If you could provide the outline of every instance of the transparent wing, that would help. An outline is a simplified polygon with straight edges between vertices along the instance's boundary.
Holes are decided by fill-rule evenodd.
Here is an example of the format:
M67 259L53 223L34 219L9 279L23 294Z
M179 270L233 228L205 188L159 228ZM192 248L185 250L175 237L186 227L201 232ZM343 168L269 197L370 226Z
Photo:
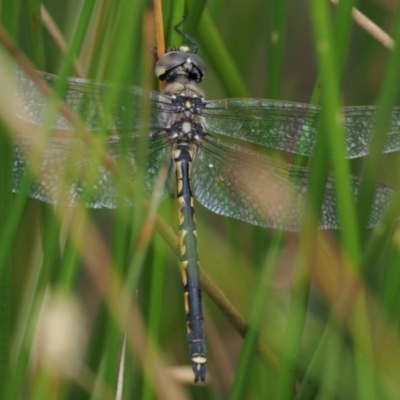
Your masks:
M159 115L161 110L168 112L171 108L171 103L168 97L156 92L147 92L136 86L123 87L109 82L92 80L80 78L68 78L66 83L67 87L63 99L64 103L78 115L85 123L87 129L91 131L103 130L112 131L135 131L139 129L144 107L150 107L150 115L148 125L149 129L157 129L160 123ZM15 100L16 117L26 122L37 125L42 125L45 117L48 104L48 99L38 88L28 75L21 69L17 69L16 77L17 85ZM53 120L51 125L54 129L63 130L71 130L75 129L61 113L52 116ZM51 86L55 86L58 80L56 76L39 71L36 73Z
M236 218L252 224L298 231L303 211L309 173L307 169L291 168L244 149L208 140L199 149L193 172L194 194L203 205L215 212ZM114 160L123 164L129 178L134 179L136 167L136 149L135 136L141 128L140 124L142 109L149 99L150 117L145 129L157 133L174 108L169 97L155 92L147 93L136 87L121 88L110 83L70 77L67 82L67 90L63 100L84 120L88 130L112 133L117 132L119 137L111 136L105 143L106 150ZM313 150L320 109L310 105L255 99L227 99L208 102L203 112L206 131L290 152L311 155ZM88 207L112 207L132 204L129 196L122 198L113 174L96 157L92 150L78 140L50 138L37 163L34 183L30 192L31 196L50 203L74 205L78 200ZM375 107L354 107L344 109L345 124L347 129L347 143L349 158L367 154L375 115ZM32 124L41 125L47 109L47 99L25 73L18 69L16 103L17 117ZM18 191L21 180L27 169L35 168L29 156L30 139L19 138L15 150L14 190ZM338 228L337 209L333 177L329 176L326 186L322 215L321 228ZM147 193L151 190L160 164L167 156L168 145L161 139L151 143L148 159ZM388 188L378 186L369 225L375 224L392 193ZM385 151L393 151L399 149L399 108L394 108L392 115L391 130L388 135ZM62 115L57 114L52 125L54 129L70 131L74 129ZM58 79L53 75L39 73L49 84L54 85ZM359 181L352 177L353 191L357 194ZM129 147L122 149L120 140L125 137L124 142ZM156 134L153 138L164 137Z
M105 145L106 152L122 170L124 174L120 175L105 165L100 153L96 153L80 140L54 138L47 141L45 146L36 157L32 153L32 142L27 138L19 138L15 144L13 183L14 192L18 192L25 174L29 173L33 175L32 185L28 194L29 196L48 203L67 206L74 206L78 203L88 208L114 208L118 206L132 206L132 194L129 188L121 187L127 180L134 183L136 168L136 144L134 139L123 146L118 138L109 139ZM169 147L158 142L154 142L149 150L148 161L150 166L147 170L145 193L149 196L155 183L159 167L165 160ZM171 185L171 178L168 179L165 191L169 192Z
M111 208L131 205L132 201L127 191L119 187L114 172L107 168L97 154L74 133L75 127L60 113L56 112L51 123L52 128L58 131L55 136L47 139L45 146L37 156L38 160L34 162L31 152L33 138L29 138L29 127L27 124L27 136L17 138L15 145L14 180L14 192L18 191L23 177L27 171L35 171L33 182L29 195L39 200L54 204L73 206L79 202L87 207L94 208ZM138 131L144 134L160 130L160 110L171 110L171 102L169 98L155 92L146 92L135 86L126 88L107 82L76 78L68 78L67 85L63 100L84 122L87 129L97 136L98 132L104 137L103 148L116 163L121 165L127 178L133 181L136 169ZM49 100L23 70L17 69L17 87L15 99L16 117L30 124L39 126L44 123ZM151 143L148 156L148 164L146 182L146 195L151 192L161 163L166 157L168 145L160 139ZM58 77L38 71L37 74L51 86L57 85ZM145 127L141 127L143 107L149 107L150 115ZM172 182L169 177L165 191L169 190Z
M206 132L223 135L279 150L308 156L312 156L314 148L319 120L321 111L319 107L313 105L261 99L224 99L207 102L204 112ZM347 107L342 110L346 132L347 153L349 158L354 158L364 156L368 154L371 139L373 132L376 107L369 106L361 107ZM384 152L391 152L400 150L400 107L393 108L390 129L388 133Z
M206 132L223 135L279 150L310 156L313 152L320 115L320 108L313 105L262 99L222 99L208 102L204 110ZM79 78L68 78L67 89L63 99L68 106L84 120L88 129L93 131L102 128L112 131L137 130L140 126L142 106L150 99L150 108L149 129L156 129L160 128L160 112L175 112L169 97L158 92L147 92L136 86L121 87L113 83ZM347 136L346 135L348 158L354 158L368 155L377 107L369 106L362 107L347 107L342 110ZM46 99L33 82L22 70L18 68L16 103L17 117L28 122L41 125L48 105ZM400 107L394 107L392 113L392 117L384 152L400 151ZM73 126L59 113L55 119L53 127L57 129L72 130ZM37 72L51 87L57 83L58 78L51 74Z
M237 146L229 146L216 141L208 141L199 150L194 164L192 177L194 197L205 207L218 214L231 217L252 224L278 229L293 231L299 231L304 209L309 178L309 170L305 168L298 168L278 163L271 159ZM325 188L320 225L320 229L338 229L339 225L333 175L329 175ZM383 186L377 186L372 210L368 223L370 227L376 225L380 218L384 209L393 195L393 191ZM357 197L359 182L354 176L351 181L355 197Z

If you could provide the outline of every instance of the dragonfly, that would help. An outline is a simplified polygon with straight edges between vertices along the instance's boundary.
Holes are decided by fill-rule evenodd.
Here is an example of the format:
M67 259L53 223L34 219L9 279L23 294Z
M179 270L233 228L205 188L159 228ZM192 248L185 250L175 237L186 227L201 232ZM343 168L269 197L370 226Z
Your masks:
M206 73L206 66L193 45L169 51L158 60L155 69L156 77L167 84L161 92L148 91L136 86L121 87L110 82L70 77L62 101L84 121L85 128L95 136L99 135L110 157L117 162L124 158L123 165L129 178L134 179L137 169L139 143L144 131L148 138L146 177L146 192L150 196L160 169L168 159L169 172L165 192L174 191L178 207L180 255L182 269L188 344L195 382L205 382L207 362L199 271L199 261L193 199L215 213L259 226L290 231L300 231L310 174L309 169L279 162L259 151L253 151L254 144L261 150L269 148L312 157L322 108L313 105L254 98L225 99L206 101L199 85ZM132 197L120 191L114 175L102 162L93 165L92 149L78 136L74 136L75 127L60 111L55 111L51 125L53 132L62 132L70 135L49 135L36 167L36 173L28 195L44 202L72 207L79 203L90 208L110 208L133 205ZM345 107L342 112L346 136L347 158L355 158L367 155L373 133L376 110L373 106ZM32 125L44 125L49 102L27 73L18 68L15 109L17 119ZM339 229L339 224L334 175L329 174L326 181L319 225L319 229ZM33 137L21 135L16 138L13 178L14 191L18 192L25 175L31 167L30 151ZM376 226L394 193L387 186L377 185L368 221L368 227ZM385 153L400 150L400 107L395 107L392 112L390 128L386 135ZM42 72L36 73L51 86L57 85L58 77ZM350 177L355 199L361 182L355 177ZM150 113L144 125L142 116L145 106ZM117 93L110 108L110 93ZM63 188L59 184L67 181ZM87 169L93 172L89 177Z

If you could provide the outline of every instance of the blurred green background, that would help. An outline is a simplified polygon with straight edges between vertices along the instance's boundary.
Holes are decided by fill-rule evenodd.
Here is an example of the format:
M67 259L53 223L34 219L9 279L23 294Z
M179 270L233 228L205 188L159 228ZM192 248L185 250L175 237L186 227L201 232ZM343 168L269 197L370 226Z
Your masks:
M311 246L324 254L308 259L297 233L283 235L216 215L195 204L201 266L247 320L262 320L255 328L263 342L263 350L244 355L242 338L206 293L204 299L210 382L204 387L193 386L186 341L181 280L176 256L157 232L144 250L137 245L145 224L143 208L118 211L92 211L87 216L101 236L114 262L116 278L138 308L144 321L145 337L151 339L158 351L140 356L137 348L127 345L122 399L181 398L218 399L222 398L273 399L299 398L306 399L395 399L400 393L395 376L399 369L398 316L398 242L395 224L398 208L394 207L383 225L360 235L360 258L354 263L342 249L341 235L334 232L317 237ZM131 319L123 303L117 317L109 299L104 300L82 254L60 228L60 221L52 207L30 199L22 209L11 251L3 238L3 250L10 256L2 263L11 270L12 280L4 282L11 295L10 335L2 348L3 354L10 350L11 364L3 364L2 376L7 377L4 398L42 398L68 399L113 398L118 385L121 349L125 334L119 321ZM164 1L163 12L167 37L183 13L188 16L187 30L199 45L199 53L207 63L208 73L202 86L208 99L228 97L248 97L271 98L306 103L310 101L319 73L310 7L311 2L271 0L218 0L205 2ZM148 2L93 2L50 0L43 3L69 44L74 43L86 76L159 89L153 74L155 44L152 3ZM45 349L38 347L44 358L32 356L32 337L39 324L36 314L42 303L43 292L50 289L56 294L61 292L67 299L78 298L82 315L82 335L88 338L76 357L86 368L57 373L45 365ZM390 52L352 21L343 62L336 69L343 76L339 88L342 105L375 105L386 74ZM72 74L66 57L58 48L40 20L39 2L22 0L17 8L13 2L1 4L19 24L15 34L17 45L41 71ZM390 34L394 33L397 2L393 1L363 0L356 5L368 17ZM398 190L398 155L386 155L379 165L379 180ZM174 199L168 198L159 206L159 213L172 228L178 231ZM292 314L299 319L293 341L299 344L294 354L285 354L291 333L287 329ZM363 160L350 162L351 172L361 175L365 167ZM184 370L162 369L161 376L154 372L154 365L185 366ZM302 258L307 258L308 272L299 275L298 266ZM261 310L254 318L259 293L264 293ZM332 32L334 40L346 26L344 22ZM334 294L348 292L349 296L336 303ZM336 16L336 7L328 3L331 21ZM167 48L180 45L172 41L166 43ZM76 34L78 20L83 28ZM70 326L57 334L69 333ZM145 195L138 190L137 199Z

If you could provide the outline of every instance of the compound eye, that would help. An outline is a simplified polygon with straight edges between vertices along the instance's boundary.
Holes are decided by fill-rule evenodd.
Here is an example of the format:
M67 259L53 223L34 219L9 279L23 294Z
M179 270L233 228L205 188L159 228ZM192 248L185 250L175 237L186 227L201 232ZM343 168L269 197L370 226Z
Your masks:
M167 71L177 67L184 64L188 58L188 54L184 52L180 51L172 51L163 55L158 61L155 68L155 73L158 79L164 75Z
M189 55L190 60L191 60L193 65L201 72L202 77L204 77L206 74L206 66L203 60L196 54L193 53Z

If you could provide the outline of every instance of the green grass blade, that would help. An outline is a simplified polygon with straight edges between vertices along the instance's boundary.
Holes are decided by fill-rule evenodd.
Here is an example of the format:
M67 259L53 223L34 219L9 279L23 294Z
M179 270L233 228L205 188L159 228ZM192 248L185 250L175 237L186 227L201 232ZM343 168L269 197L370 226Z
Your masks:
M378 111L375 123L374 135L371 141L370 150L370 154L365 164L363 174L363 180L359 196L359 213L362 225L363 226L367 225L376 182L378 181L378 174L380 167L382 157L382 153L386 140L386 134L390 129L390 123L392 112L392 108L399 96L399 92L400 76L399 72L400 66L400 51L398 46L395 46L389 57L380 92L379 92L377 101ZM398 44L400 40L400 13L398 9L393 25L395 27L393 40ZM365 232L363 237L366 237Z
M259 282L259 286L257 289L251 314L248 322L248 326L244 343L242 348L241 353L236 370L235 378L230 393L229 399L232 400L242 399L245 395L247 382L252 372L251 364L255 362L255 357L260 331L265 313L268 297L270 293L267 289L275 274L277 265L281 256L283 234L278 232L273 238L271 242L271 247L268 253Z
M271 3L269 31L268 33L269 37L269 44L268 61L266 78L267 88L265 91L265 97L272 99L280 99L280 87L282 79L283 58L285 46L285 39L287 15L287 0L283 0L279 2L273 2Z
M0 323L1 327L0 332L0 389L1 397L5 399L8 387L8 383L10 378L11 350L12 345L11 334L12 330L11 323L12 306L11 301L12 283L11 278L13 265L10 251L14 236L9 227L12 223L13 210L12 191L13 149L12 142L10 139L10 128L2 116L0 119L0 231L0 251L4 256L0 258ZM2 4L1 23L11 37L15 37L17 31L18 11L19 2L6 1Z
M217 74L229 95L233 97L247 97L248 93L243 81L226 48L212 21L207 12L204 12L198 30L201 45L203 50L207 55Z

